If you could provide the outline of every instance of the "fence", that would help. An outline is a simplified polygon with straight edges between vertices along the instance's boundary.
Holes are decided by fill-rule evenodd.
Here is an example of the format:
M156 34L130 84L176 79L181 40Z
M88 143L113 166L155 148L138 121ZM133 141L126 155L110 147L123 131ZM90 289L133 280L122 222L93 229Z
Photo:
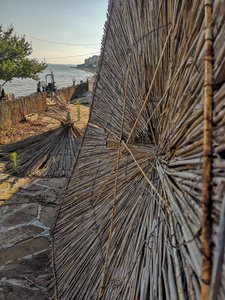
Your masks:
M9 127L23 120L27 114L33 113L41 111L45 111L47 107L46 102L46 93L41 93L39 94L32 94L25 97L21 97L11 101L2 100L0 103L0 125L4 125L5 127ZM75 97L80 94L88 90L88 82L85 82L78 85L60 89L56 93L56 95L62 98L67 102Z
M8 101L4 100L0 102L0 125L5 125L3 126L9 127L19 122L25 118L25 115L36 112L41 111L45 111L46 109L46 93L41 93L43 94L33 94L25 97L21 97L11 101Z
M65 102L69 102L69 100L70 100L76 97L76 96L85 92L88 91L88 81L85 82L80 84L79 84L75 86L71 86L66 88L63 88L59 90L56 92L56 96L62 98Z

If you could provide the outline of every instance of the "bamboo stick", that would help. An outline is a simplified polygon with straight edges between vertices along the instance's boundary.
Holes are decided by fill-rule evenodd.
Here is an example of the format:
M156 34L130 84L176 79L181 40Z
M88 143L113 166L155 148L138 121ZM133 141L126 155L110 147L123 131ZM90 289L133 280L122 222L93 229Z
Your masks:
M202 244L202 272L201 281L202 279L201 288L201 299L207 300L209 296L211 276L212 263L211 258L211 236L212 232L211 217L211 200L212 202L211 193L211 139L212 117L212 50L212 32L211 21L212 19L211 14L212 7L211 0L205 0L205 62L204 105L204 126L203 149L203 176L202 199L202 234L201 238Z

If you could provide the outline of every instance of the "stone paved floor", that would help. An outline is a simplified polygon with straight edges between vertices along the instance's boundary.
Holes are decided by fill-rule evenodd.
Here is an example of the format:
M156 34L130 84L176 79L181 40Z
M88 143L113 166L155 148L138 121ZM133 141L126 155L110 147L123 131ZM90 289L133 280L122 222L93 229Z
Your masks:
M20 178L12 176L5 171L5 164L0 161L0 300L42 300L49 299L48 290L47 286L50 281L50 276L52 276L50 238L50 231L52 227L66 180L66 178L30 178L28 177ZM93 85L95 80L94 77L90 82L89 91L82 96L71 101L71 114L73 111L76 118L77 110L74 105L78 99L84 106L81 105L81 119L76 125L81 128L85 127L89 116L89 106L91 102Z
M34 179L13 177L4 172L4 164L0 163L0 234L1 238L0 247L0 300L26 299L33 300L43 300L48 299L47 287L51 273L50 231L53 223L66 179L64 178L38 178Z

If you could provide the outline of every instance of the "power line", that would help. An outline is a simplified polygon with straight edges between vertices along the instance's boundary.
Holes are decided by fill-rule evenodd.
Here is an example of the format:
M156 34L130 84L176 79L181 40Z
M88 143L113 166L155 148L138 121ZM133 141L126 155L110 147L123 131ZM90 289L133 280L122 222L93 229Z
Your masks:
M34 39L44 42L46 42L56 44L66 45L77 46L90 46L99 45L102 43L95 43L91 44L87 43L88 44L84 43L85 44L79 43L69 43L59 42L51 41L43 39L42 39L35 37L20 33L15 31L15 33L19 35L28 37ZM6 30L8 29L4 26L1 27L5 30Z
M85 56L95 54L99 54L99 52L95 52L93 53L89 53L80 55L72 56L61 57L49 58L44 57L46 58L33 58L36 59L47 59L45 60L54 59L60 59L71 58Z
M17 34L28 37L42 41L51 43L65 45L82 46L100 45L100 43L98 44L73 44L67 43L55 42L42 39L41 39L24 34L18 33L20 32L14 32ZM72 56L61 57L49 58L43 57L45 58L33 58L36 59L44 59L48 60L55 59L61 59L77 57L86 56L88 55L99 54L99 50L98 52L89 53L80 55ZM6 29L7 28L3 29L6 30Z
M59 42L51 41L47 40L34 37L24 34L22 34L18 32L16 32L17 34L24 35L27 37L38 40L44 42L46 42L54 44L68 45L75 46L89 46L100 45L100 43L88 44L79 44L67 43Z

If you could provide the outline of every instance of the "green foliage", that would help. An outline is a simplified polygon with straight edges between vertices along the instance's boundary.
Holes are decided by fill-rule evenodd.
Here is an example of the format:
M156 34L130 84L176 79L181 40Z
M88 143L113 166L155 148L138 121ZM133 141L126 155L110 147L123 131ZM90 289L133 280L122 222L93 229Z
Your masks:
M30 43L25 41L25 36L21 37L15 36L17 35L13 33L14 29L11 24L6 31L3 31L2 26L0 26L0 79L5 81L3 85L7 82L12 80L14 78L31 78L35 80L39 80L38 73L42 72L48 65L44 63L39 63L36 59L28 59L27 56L31 55L32 51L32 47Z
M77 65L78 69L79 67L82 68L87 68L93 70L95 70L96 71L98 67L99 61L95 60L95 61L87 63L88 64L81 64Z
M80 121L81 120L80 109L80 101L78 100L76 101L77 109L77 120Z
M95 68L97 65L98 65L98 61L96 60L92 62L90 62L87 64L89 68ZM95 66L95 67L94 67L94 66Z
M10 154L10 158L12 170L16 173L18 173L18 162L19 162L17 153L15 152Z

